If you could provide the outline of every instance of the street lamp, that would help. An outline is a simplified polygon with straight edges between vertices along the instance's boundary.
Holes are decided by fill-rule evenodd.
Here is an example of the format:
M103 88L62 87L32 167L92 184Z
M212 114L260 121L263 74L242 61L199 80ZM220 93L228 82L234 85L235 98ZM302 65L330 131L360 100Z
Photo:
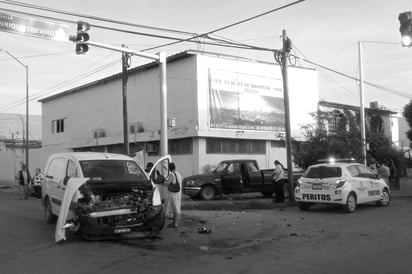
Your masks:
M9 52L6 50L0 49L0 51L3 51L24 67L26 71L26 129L25 148L25 164L28 171L29 169L29 112L28 93L29 89L28 80L28 65L27 65L23 63L17 58Z

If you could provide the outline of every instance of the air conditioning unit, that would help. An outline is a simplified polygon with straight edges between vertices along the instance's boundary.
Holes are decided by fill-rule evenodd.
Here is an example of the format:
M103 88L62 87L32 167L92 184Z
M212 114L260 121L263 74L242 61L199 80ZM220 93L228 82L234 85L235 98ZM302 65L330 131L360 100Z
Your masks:
M94 129L93 131L92 129L92 134L93 138L101 138L106 137L106 130L104 129Z
M131 124L129 127L129 132L132 134L137 133L137 128L135 124Z
M144 132L144 130L143 123L139 121L131 123L129 123L129 133L132 134L136 133L140 133Z
M372 101L374 102L370 102L370 108L375 109L379 109L380 107L379 101Z

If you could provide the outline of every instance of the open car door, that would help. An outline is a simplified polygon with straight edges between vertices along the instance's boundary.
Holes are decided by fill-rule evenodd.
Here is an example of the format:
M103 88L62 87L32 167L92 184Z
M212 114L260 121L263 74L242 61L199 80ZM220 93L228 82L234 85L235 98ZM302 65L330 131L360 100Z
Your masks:
M228 165L225 169L223 173L221 178L224 191L228 193L238 193L242 192L243 186L243 184L241 172L241 163L239 162L233 162Z
M169 155L165 155L156 161L149 173L149 177L151 178L155 177L156 173L159 172L158 174L162 175L165 179L169 174L170 172L168 166L169 168L169 164L171 161L171 156Z

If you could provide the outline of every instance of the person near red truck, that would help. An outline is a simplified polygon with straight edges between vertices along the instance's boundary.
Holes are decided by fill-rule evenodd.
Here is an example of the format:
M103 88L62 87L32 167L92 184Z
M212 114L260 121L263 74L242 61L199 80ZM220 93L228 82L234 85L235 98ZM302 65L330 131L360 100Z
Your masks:
M273 174L272 173L274 187L275 191L275 195L274 202L277 203L283 203L284 201L284 192L283 185L284 169L283 165L277 160L274 161L275 167Z
M171 228L178 228L181 212L181 205L182 183L182 177L180 173L176 171L175 163L171 162L169 165L169 169L170 173L165 182L164 183L167 187L168 194L166 196L165 211L167 215L170 208L173 213L173 222L166 227Z

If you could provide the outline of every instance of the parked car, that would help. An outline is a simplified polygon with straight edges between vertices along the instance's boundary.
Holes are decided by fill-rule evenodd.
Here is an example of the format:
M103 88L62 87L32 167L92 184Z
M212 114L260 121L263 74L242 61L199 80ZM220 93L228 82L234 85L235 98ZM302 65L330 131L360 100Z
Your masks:
M331 161L331 162L312 165L304 172L295 189L295 198L301 210L308 210L313 205L318 203L327 204L337 204L342 205L345 211L349 213L355 212L358 204L374 202L380 206L385 206L389 205L391 198L389 187L384 180L371 171L368 167L359 163L337 162Z
M160 232L164 225L164 215L159 192L147 173L133 158L123 155L106 153L80 152L54 154L50 156L46 164L42 192L42 202L44 206L44 218L47 223L54 223L59 216L56 231L56 241L66 239L65 231L69 229L80 232L85 239L94 240L135 236L148 236L155 235ZM170 156L164 156L156 163L152 170L160 164L165 165L170 161Z
M221 161L211 174L201 174L185 177L182 182L183 188L183 193L188 195L193 198L198 198L205 200L211 200L220 194L244 193L253 192L260 192L265 196L271 197L274 192L274 186L272 177L273 169L260 170L257 161L252 159L236 159ZM301 173L298 173L298 175L294 175L294 179L300 177ZM283 180L287 181L287 171Z

